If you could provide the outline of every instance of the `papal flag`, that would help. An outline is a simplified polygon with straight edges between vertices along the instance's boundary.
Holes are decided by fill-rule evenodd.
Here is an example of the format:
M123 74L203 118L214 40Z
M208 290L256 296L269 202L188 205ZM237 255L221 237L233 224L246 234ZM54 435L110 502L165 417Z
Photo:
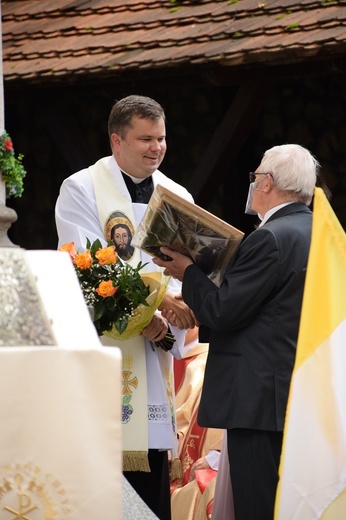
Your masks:
M315 188L311 246L308 262L295 364L291 384L284 431L283 448L279 470L280 478L276 499L274 520L346 520L346 236L321 188Z

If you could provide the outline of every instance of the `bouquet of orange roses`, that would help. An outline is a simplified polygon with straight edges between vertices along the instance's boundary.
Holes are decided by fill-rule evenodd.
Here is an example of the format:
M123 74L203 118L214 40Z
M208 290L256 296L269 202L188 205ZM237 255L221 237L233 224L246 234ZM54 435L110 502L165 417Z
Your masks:
M99 335L106 335L117 340L126 340L139 334L150 322L156 310L160 304L167 288L168 277L164 277L163 273L152 273L140 275L140 272L146 264L140 263L135 268L121 260L116 253L114 244L110 241L108 247L103 247L99 239L92 244L87 238L86 251L80 254L76 249L73 242L63 245L59 250L68 252L72 260L86 304L93 310L93 321ZM174 337L168 334L161 343L157 341L156 345L168 351L174 341Z

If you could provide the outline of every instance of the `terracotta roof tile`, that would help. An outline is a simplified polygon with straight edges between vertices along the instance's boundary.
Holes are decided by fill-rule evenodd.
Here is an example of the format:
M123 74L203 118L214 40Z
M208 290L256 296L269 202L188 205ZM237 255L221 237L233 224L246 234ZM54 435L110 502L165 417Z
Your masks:
M47 0L14 1L2 0L3 65L5 81L45 81L93 74L104 77L133 70L160 69L168 67L203 65L234 66L255 64L259 62L281 64L283 57L289 62L300 61L312 55L324 60L333 55L340 55L346 51L346 0L333 1L311 0L239 0L232 3L228 0L126 0L98 0L86 1L58 0L54 2Z

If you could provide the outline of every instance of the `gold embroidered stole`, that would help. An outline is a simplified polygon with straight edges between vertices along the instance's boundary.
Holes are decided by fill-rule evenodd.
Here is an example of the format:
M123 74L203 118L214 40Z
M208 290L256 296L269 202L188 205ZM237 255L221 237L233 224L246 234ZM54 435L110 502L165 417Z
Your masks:
M102 345L117 345L122 350L122 435L123 457L123 471L150 471L147 455L148 449L148 416L145 341L143 336L138 336L130 340L117 342L105 336L101 336ZM127 218L129 227L135 229L135 218L132 203L119 189L111 175L107 165L109 157L100 160L94 165L89 168L94 187L95 197L100 223L105 235L105 238L108 242L109 223L114 219L123 224ZM135 267L140 260L140 252L135 248L132 257L127 261Z

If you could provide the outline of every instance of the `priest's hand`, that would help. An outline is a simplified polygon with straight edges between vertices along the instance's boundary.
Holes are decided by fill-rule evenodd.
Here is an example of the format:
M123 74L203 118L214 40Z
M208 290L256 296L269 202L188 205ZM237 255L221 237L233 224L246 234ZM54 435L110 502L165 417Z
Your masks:
M154 263L159 266L165 268L164 275L171 276L181 281L183 280L184 273L186 268L190 265L194 263L190 257L181 254L166 247L161 247L160 251L171 258L173 260L166 261L156 257L153 260Z
M162 316L166 318L170 325L177 326L180 330L187 329L191 329L195 327L196 323L194 315L191 309L187 306L183 300L181 295L174 295L171 293L166 293L161 304L160 303L159 310L162 312Z
M148 340L157 342L163 339L166 335L168 331L168 325L166 319L158 313L155 313L151 321L147 327L142 331L143 336L145 336Z

